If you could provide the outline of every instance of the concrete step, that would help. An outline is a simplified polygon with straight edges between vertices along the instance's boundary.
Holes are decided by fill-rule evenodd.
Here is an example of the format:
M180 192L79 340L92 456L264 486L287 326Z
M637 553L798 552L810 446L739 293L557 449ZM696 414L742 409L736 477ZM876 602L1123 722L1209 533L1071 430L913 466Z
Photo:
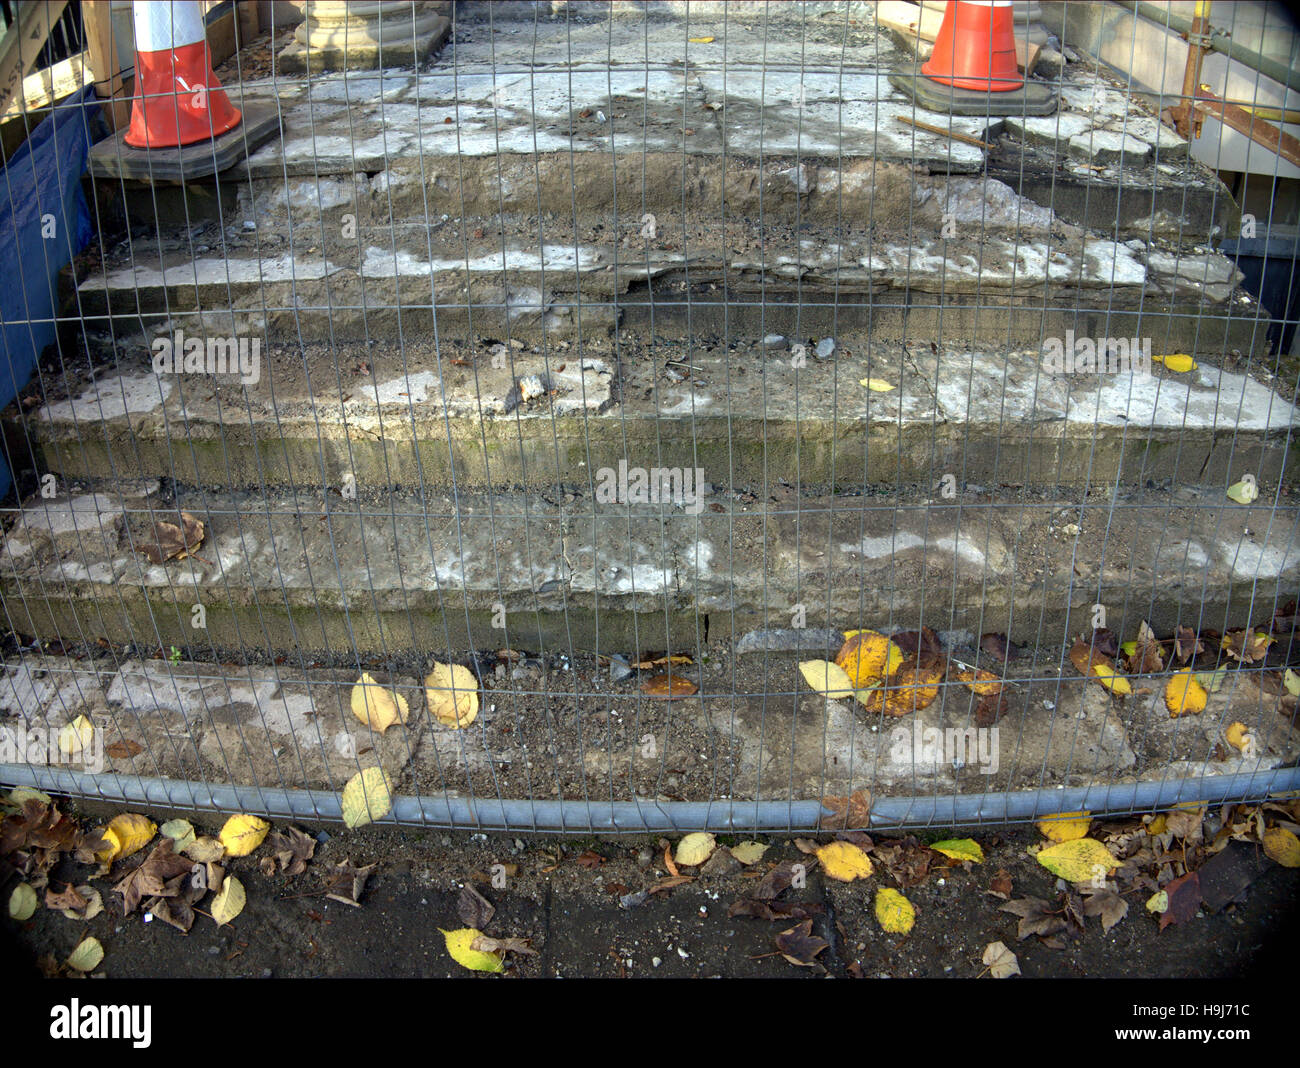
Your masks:
M1133 241L1123 245L1076 230L1056 233L1047 219L1028 229L1016 225L1015 195L973 182L967 188L962 230L951 239L896 227L847 229L671 220L648 241L632 221L582 230L521 219L467 220L458 225L367 225L348 238L320 243L308 229L299 244L276 230L159 240L128 240L115 248L65 298L65 311L121 332L141 323L196 329L222 311L225 332L281 331L316 341L396 339L435 330L442 338L491 331L525 337L606 333L617 324L734 331L862 329L883 340L921 337L988 344L1029 345L1072 329L1079 335L1151 338L1160 352L1265 354L1268 315L1238 287L1241 275L1227 258L1208 249L1170 250ZM991 201L1002 209L989 226L977 221Z
M723 799L801 800L870 789L876 799L929 792L964 793L1233 774L1277 768L1300 756L1300 734L1247 672L1231 673L1200 715L1171 720L1162 703L1163 678L1148 680L1148 691L1121 705L1060 661L1006 687L1007 710L996 729L968 735L977 698L952 682L927 709L898 720L869 715L859 704L828 701L808 690L791 657L740 656L724 642L713 642L707 666L680 669L700 685L699 694L669 703L643 697L636 676L616 684L592 656L530 658L523 665L483 674L479 716L466 731L447 730L429 715L421 681L435 655L421 655L390 673L365 665L323 670L294 660L278 666L100 657L89 661L33 653L5 664L0 679L0 728L56 731L82 714L99 730L73 769L224 784L337 791L363 767L382 766L400 794L472 799L609 797L610 788L640 799L705 801ZM349 710L351 688L364 668L407 698L411 718L381 735L362 725ZM1248 758L1224 741L1223 730L1232 721L1246 724L1258 743ZM933 753L933 731L958 733L964 767Z
M810 28L800 19L768 22L707 16L703 20L598 18L586 23L462 20L455 40L427 70L341 73L245 82L230 89L246 106L278 106L285 133L227 174L224 184L269 200L290 195L300 201L301 219L331 220L339 180L360 180L363 196L347 193L358 220L376 205L386 219L432 219L512 213L549 214L589 221L675 211L796 221L907 218L914 179L929 187L928 175L993 174L1023 191L1062 220L1122 239L1160 236L1184 243L1221 239L1236 224L1237 206L1212 171L1188 159L1186 146L1104 76L1072 64L1063 72L1059 113L1030 123L923 113L887 81L890 73L912 64L869 21L842 28L839 40L793 50ZM196 197L189 213L172 212L186 225L215 208L213 198ZM160 196L151 189L132 213L152 225ZM956 134L923 129L909 119Z
M1269 613L1295 595L1300 581L1300 540L1289 495L1278 508L1233 505L1220 492L1146 491L1093 501L1024 493L1015 502L965 490L954 500L901 495L827 496L774 482L762 498L685 485L680 504L608 503L596 493L462 495L361 493L354 499L316 491L294 495L187 492L165 500L154 483L119 492L81 493L27 501L0 550L0 593L13 631L70 644L100 640L199 650L220 660L219 649L340 658L515 647L566 653L669 646L692 649L713 636L735 641L748 630L800 621L811 627L966 628L975 634L1000 630L1037 648L1088 628L1100 603L1113 630L1129 634L1145 618L1162 633L1188 621L1220 628ZM205 524L205 540L189 558L156 565L141 550L155 540L154 522L176 518L181 508ZM637 492L631 479L613 495L625 501Z
M982 485L1027 484L1048 489L1159 482L1225 487L1250 472L1267 488L1283 477L1297 412L1247 363L1248 374L1204 362L1189 372L1056 373L1039 351L898 345L855 331L839 332L834 359L817 359L815 335L794 335L808 350L802 365L787 343L765 350L762 335L698 331L683 338L631 329L617 337L529 345L516 338L494 354L486 337L471 346L412 334L403 347L270 344L255 336L245 349L247 376L152 366L144 343L119 340L121 355L90 376L45 377L44 405L8 408L3 421L14 466L76 479L157 477L231 489L283 486L339 489L348 478L364 489L590 489L596 470L627 464L702 469L712 485L757 491L773 477L844 488L899 484L932 487L945 478ZM862 380L876 379L894 389L870 391ZM184 332L167 339L185 347Z

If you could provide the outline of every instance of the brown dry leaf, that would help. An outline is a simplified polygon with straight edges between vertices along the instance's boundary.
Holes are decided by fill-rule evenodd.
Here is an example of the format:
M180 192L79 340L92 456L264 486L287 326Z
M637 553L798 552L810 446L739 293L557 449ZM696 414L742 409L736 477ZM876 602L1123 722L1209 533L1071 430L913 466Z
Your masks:
M750 898L736 900L728 909L728 918L754 918L772 921L779 920L803 920L820 915L824 912L824 907L821 903L782 902L773 900L767 901Z
M675 700L691 696L698 691L698 687L691 681L681 676L665 673L646 680L641 687L643 693L652 698L670 700Z
M205 528L203 523L187 512L180 512L181 525L163 521L156 522L154 533L156 544L142 546L139 551L155 564L162 564L173 559L182 560L199 548L205 538Z
M1013 887L1012 876L1004 869L1000 869L991 881L987 893L1003 900L1010 900L1010 895Z
M649 888L648 893L654 894L668 890L694 881L694 877L685 875L676 875L663 878Z
M985 728L993 726L1008 711L1009 703L1006 694L998 694L982 697L975 710L975 726L979 728Z
M1221 647L1230 658L1249 664L1260 662L1265 658L1268 648L1276 639L1264 633L1245 628L1240 630L1225 632L1221 642Z
M588 850L575 857L576 863L585 869L592 869L604 863L607 859L593 850Z
M1004 979L1021 974L1016 955L1009 950L1000 940L986 946L982 956L982 963L987 965L991 976L995 979Z
M1066 921L1061 913L1053 909L1047 901L1037 898L1021 898L1000 906L1000 911L1005 911L1020 917L1018 932L1018 939L1022 940L1032 935L1047 937L1066 930Z
M1068 655L1071 662L1081 674L1097 682L1110 692L1117 695L1130 695L1132 691L1129 682L1117 673L1115 664L1111 657L1102 653L1098 647L1089 645L1081 639L1077 638Z
M462 889L458 898L458 916L465 926L481 930L489 923L495 913L495 908L472 884L466 883Z
M690 656L682 654L661 655L652 659L641 660L629 665L638 670L648 670L656 667L677 665L681 664L688 665L694 663Z
M470 948L475 951L491 953L510 952L534 956L538 955L536 950L532 949L528 938L507 938L499 939L480 934L471 941Z
M1139 627L1134 653L1127 658L1126 669L1130 674L1152 674L1162 672L1165 666L1162 647L1148 623L1144 620Z
M106 746L105 751L106 755L114 759L130 759L143 751L143 747L131 739L125 739Z
M826 796L821 799L821 806L832 811L820 818L818 826L823 829L857 829L869 826L872 800L870 791L859 790L846 797Z
M1094 889L1090 888L1083 891L1088 896L1084 906L1084 914L1089 917L1098 916L1102 919L1103 933L1107 933L1127 915L1128 903L1117 893L1109 889Z
M193 863L189 858L173 854L173 840L164 838L148 856L114 886L114 890L122 895L124 915L130 915L145 897L175 897L182 892L181 883L187 882Z
M1163 931L1167 926L1187 922L1194 917L1202 902L1202 896L1197 872L1190 872L1168 883L1163 890L1167 896L1167 907L1160 917L1159 930Z
M281 874L292 876L300 874L306 870L307 862L313 858L316 840L295 827L289 827L286 832L273 831L270 837L270 843L275 859L279 862Z
M827 941L811 934L812 920L807 918L800 924L777 935L775 941L778 950L785 959L792 964L804 967L821 967L815 959L829 945Z
M919 631L900 632L893 635L891 639L901 650L905 655L916 654L938 658L945 656L942 645L936 633L929 626L922 626Z
M1176 628L1174 647L1175 655L1180 663L1185 663L1204 651L1204 645L1193 628L1181 625Z
M347 857L339 864L334 866L327 878L326 886L328 891L325 895L328 899L359 908L359 898L369 877L377 867L374 863L359 868Z
M892 717L901 717L926 708L937 698L944 675L944 666L935 663L917 664L909 658L895 673L886 686L870 690L858 698L869 712L880 713Z

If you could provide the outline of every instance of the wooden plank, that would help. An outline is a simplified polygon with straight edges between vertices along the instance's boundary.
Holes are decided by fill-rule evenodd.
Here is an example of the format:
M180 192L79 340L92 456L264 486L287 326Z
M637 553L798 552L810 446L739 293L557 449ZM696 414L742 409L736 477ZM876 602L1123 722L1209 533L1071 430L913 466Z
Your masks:
M882 0L876 7L876 18L878 26L886 27L915 40L932 42L937 38L943 17L942 12L926 8L900 0Z
M88 57L98 97L111 102L103 111L111 128L116 129L129 122L130 105L123 92L122 65L119 61L112 25L112 5L110 0L86 0L82 5L83 26L86 34Z
M13 100L22 90L24 77L36 58L66 5L66 0L25 0L17 5L15 20L0 38L0 113L6 111Z
M23 93L12 100L3 115L3 121L8 121L21 115L47 107L79 91L93 80L86 53L82 52L63 60L51 67L39 70L27 76L23 82Z

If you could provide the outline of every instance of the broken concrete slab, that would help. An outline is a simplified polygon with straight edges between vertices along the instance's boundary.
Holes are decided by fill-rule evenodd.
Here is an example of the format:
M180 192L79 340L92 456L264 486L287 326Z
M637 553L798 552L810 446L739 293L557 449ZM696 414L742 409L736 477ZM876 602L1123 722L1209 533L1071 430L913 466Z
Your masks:
M271 643L277 634L303 650L369 650L451 643L452 648L494 647L515 639L534 647L628 634L657 620L693 642L701 617L715 614L741 633L800 615L811 626L927 625L1035 634L1082 621L1099 601L1114 608L1137 604L1155 627L1173 628L1193 596L1200 612L1238 613L1262 599L1283 598L1300 574L1298 534L1269 523L1269 510L1231 505L1216 493L1119 512L1026 502L966 507L919 502L864 509L858 497L804 498L797 509L714 499L708 489L692 502L618 505L577 498L556 505L517 495L420 497L417 506L397 496L365 511L333 492L303 497L189 493L175 503L206 523L206 540L188 560L153 565L140 552L159 508L129 509L120 533L83 532L74 550L42 545L12 557L0 584L16 630L69 641L130 641L141 619L166 643L193 643L194 604L204 606L204 640L229 649Z
M341 485L481 488L591 483L596 471L641 457L640 466L704 468L706 480L758 488L778 465L810 483L935 482L947 471L977 483L1021 482L1065 486L1170 478L1195 484L1236 482L1243 465L1267 485L1284 471L1287 434L1299 415L1290 403L1256 379L1203 363L1190 373L1055 370L1041 352L908 348L848 331L838 334L839 356L818 362L806 337L803 354L765 352L758 334L746 345L647 344L634 338L586 339L582 358L560 342L501 351L414 339L393 353L279 346L263 354L259 381L245 384L238 375L153 374L145 367L103 375L93 384L65 383L72 397L12 418L17 439L31 442L45 468L65 478L167 477L205 486ZM547 395L524 401L518 383L535 376ZM895 387L880 393L860 385L868 377ZM31 544L22 526L10 538Z

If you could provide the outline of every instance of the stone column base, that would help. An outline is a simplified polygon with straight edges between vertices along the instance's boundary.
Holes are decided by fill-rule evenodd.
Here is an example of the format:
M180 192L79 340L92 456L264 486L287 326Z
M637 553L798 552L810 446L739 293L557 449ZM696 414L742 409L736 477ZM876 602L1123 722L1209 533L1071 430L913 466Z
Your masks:
M278 69L286 73L316 73L328 71L418 67L442 46L450 33L450 20L441 12L447 5L443 3L415 4L414 13L409 3L384 3L373 0L317 0L306 5L306 16L295 32L295 40L278 55Z

